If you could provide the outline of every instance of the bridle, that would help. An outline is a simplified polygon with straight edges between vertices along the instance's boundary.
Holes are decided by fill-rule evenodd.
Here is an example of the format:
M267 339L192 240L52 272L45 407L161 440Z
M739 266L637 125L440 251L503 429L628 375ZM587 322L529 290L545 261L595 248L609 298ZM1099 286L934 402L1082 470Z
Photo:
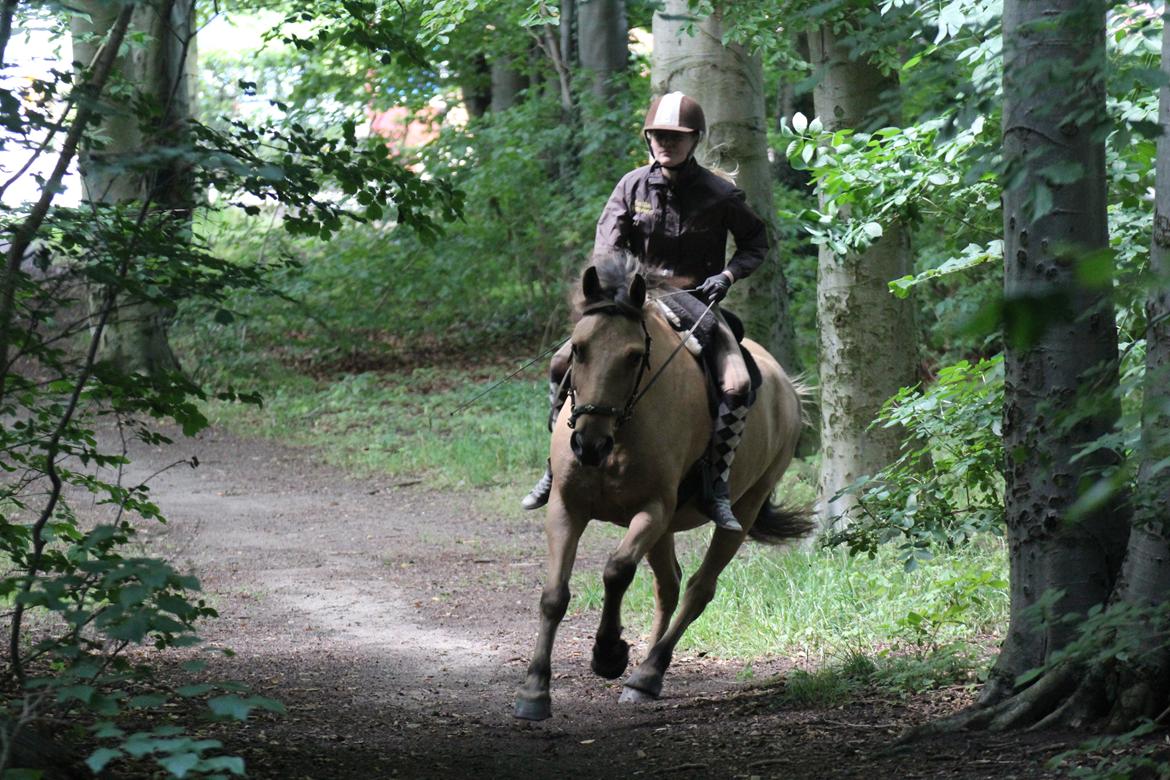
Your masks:
M624 306L615 302L603 302L587 306L581 316L614 314L637 320L644 334L644 350L640 367L630 394L623 407L588 403L578 405L576 387L570 382L568 393L570 404L570 415L567 423L570 429L574 428L579 417L586 415L591 415L615 418L615 431L631 418L636 404L646 391L638 392L643 379L650 369L650 351L652 340L642 311L631 306ZM661 368L645 389L661 374Z
M570 383L568 394L570 405L569 428L573 429L579 417L586 415L615 417L615 432L632 416L635 406L661 376L707 314L715 305L714 300L710 303L687 332L683 334L672 352L639 392L642 380L650 368L650 351L652 339L646 325L644 312L629 305L606 301L588 305L581 316L596 314L614 314L637 320L644 333L645 347L640 368L630 395L622 408L607 405L591 404L578 405L576 401L576 388ZM571 368L566 377L571 376Z

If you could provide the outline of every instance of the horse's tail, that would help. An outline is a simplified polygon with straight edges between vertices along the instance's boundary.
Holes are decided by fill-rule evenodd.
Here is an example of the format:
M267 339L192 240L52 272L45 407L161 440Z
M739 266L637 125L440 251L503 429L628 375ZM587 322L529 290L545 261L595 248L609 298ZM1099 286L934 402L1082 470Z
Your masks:
M765 503L755 521L748 531L748 536L756 542L771 545L778 545L790 541L800 539L810 534L816 527L811 508L800 508L782 507L769 500Z

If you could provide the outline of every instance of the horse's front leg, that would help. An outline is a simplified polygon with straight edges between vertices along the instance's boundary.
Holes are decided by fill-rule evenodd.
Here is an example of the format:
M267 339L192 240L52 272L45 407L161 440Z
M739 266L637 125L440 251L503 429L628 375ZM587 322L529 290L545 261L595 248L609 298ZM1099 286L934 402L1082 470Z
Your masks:
M552 648L557 629L565 614L570 600L569 580L576 555L579 540L587 521L571 517L559 495L554 491L549 503L546 518L546 534L548 542L548 566L545 586L540 599L541 620L535 649L527 671L526 680L518 691L514 714L518 719L541 720L551 717L551 700L549 692Z
M655 609L653 624L649 639L649 646L653 647L663 637L678 603L682 571L675 553L674 534L669 532L664 534L648 553L647 558L654 575Z
M624 702L636 702L655 699L660 695L665 673L672 659L673 650L687 628L703 611L715 595L718 577L739 548L745 536L744 532L725 531L720 529L714 532L712 541L698 570L689 578L680 609L664 635L652 647L644 660L626 681L620 700Z
M629 660L629 646L622 638L621 606L624 596L636 573L637 564L662 537L666 526L665 508L660 504L654 504L634 515L622 541L607 562L603 573L604 599L600 624L596 636L591 667L595 673L607 679L615 679L625 672Z

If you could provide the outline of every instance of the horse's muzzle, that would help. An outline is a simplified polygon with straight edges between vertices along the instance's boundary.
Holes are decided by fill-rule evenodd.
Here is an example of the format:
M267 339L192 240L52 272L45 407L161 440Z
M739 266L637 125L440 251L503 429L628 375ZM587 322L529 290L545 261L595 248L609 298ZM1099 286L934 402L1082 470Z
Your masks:
M614 447L614 440L613 436L607 436L598 441L585 441L579 432L575 431L570 438L570 445L573 453L579 462L586 466L595 467L600 466L610 454Z

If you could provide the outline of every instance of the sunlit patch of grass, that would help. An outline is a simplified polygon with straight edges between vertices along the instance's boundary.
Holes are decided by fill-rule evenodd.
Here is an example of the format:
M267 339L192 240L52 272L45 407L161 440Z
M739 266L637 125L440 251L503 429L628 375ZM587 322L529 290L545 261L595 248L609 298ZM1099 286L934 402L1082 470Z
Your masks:
M841 551L820 549L786 551L747 545L721 575L716 597L684 636L679 649L722 657L747 659L769 655L789 656L808 666L823 666L858 653L872 655L878 647L897 647L910 656L932 657L951 645L997 630L1005 622L1007 613L1006 556L1000 540L988 539L964 549L946 552L908 572L895 550L881 551L876 558L852 557ZM624 621L637 631L648 631L653 609L652 580L648 567L641 567L624 603ZM679 556L685 573L694 572L700 560L706 538L699 538ZM596 572L582 572L574 581L574 591L594 590L601 579Z

